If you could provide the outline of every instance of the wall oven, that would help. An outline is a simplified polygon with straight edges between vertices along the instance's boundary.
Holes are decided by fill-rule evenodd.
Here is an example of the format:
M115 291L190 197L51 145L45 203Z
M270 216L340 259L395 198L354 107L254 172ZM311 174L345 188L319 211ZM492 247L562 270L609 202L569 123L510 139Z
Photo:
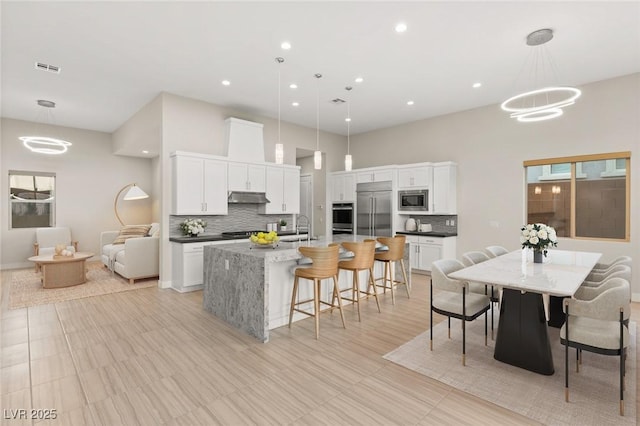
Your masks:
M415 190L402 190L398 191L398 203L397 210L400 212L429 212L429 189L417 189Z
M353 234L354 210L353 203L334 203L332 206L332 228L333 234Z

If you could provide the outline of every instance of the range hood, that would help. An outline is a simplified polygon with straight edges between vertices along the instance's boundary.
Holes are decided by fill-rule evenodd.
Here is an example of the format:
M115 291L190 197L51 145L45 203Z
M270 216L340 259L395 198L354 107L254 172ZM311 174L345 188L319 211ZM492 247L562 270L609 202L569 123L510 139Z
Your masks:
M271 202L266 198L266 194L263 192L254 192L234 191L230 191L228 199L228 203L239 204L264 204Z

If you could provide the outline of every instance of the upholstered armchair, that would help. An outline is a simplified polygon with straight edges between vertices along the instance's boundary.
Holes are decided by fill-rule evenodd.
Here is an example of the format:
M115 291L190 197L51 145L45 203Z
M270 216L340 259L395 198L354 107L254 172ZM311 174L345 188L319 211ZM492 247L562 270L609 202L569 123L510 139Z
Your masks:
M36 228L36 241L34 244L34 256L45 255L55 255L55 245L64 244L67 251L78 252L78 241L73 241L71 235L70 229L66 227L50 227L46 228ZM36 271L39 271L39 264L36 263Z
M147 225L148 232L145 232L144 235L132 236L122 239L123 232L130 227L126 227L119 231L108 231L102 232L100 237L101 253L101 259L104 265L112 271L129 280L132 285L136 279L150 278L159 276L159 239L158 224L152 224L151 226Z

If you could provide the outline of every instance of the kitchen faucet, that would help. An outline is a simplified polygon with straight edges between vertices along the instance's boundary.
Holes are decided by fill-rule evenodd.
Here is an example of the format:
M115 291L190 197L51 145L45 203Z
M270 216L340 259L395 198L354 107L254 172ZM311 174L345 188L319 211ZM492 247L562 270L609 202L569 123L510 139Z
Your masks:
M307 234L307 245L310 245L310 221L308 217L304 215L298 214L296 220L296 234L298 237L298 242L300 239L299 240L300 224L300 219L304 218L305 220L306 218Z

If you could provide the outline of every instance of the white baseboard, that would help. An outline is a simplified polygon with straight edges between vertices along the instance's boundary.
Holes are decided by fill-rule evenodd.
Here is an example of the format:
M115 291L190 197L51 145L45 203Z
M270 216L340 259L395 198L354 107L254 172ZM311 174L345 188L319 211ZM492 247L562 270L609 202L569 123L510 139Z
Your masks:
M158 280L159 288L163 289L167 289L172 287L172 283L170 280L162 281Z

